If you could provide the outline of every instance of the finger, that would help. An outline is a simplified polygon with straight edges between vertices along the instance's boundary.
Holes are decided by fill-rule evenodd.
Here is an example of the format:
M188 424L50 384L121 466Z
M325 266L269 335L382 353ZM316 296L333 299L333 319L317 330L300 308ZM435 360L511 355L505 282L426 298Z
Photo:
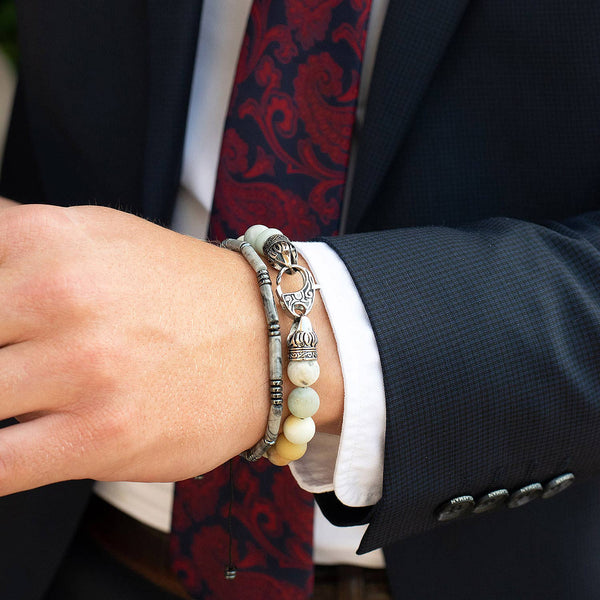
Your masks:
M18 343L34 337L39 329L41 320L33 300L27 297L27 287L33 287L27 285L23 276L19 276L13 269L0 268L0 347Z
M61 413L41 417L35 420L10 426L0 430L0 496L6 495L60 481L84 478L85 467L90 465L85 459L85 450L74 434L71 419Z
M16 206L19 204L16 202L8 199L1 196L0 197L0 209L8 208L11 207Z
M51 352L46 345L40 342L24 342L5 347L0 350L0 420L33 412L53 410L66 405L74 394L74 387L69 380L69 375L65 374L56 352Z
M63 240L72 229L72 222L68 212L64 208L46 205L24 205L17 204L0 208L0 265L12 260L20 262L23 256L27 256L32 251L44 251L48 245L48 241L55 242Z

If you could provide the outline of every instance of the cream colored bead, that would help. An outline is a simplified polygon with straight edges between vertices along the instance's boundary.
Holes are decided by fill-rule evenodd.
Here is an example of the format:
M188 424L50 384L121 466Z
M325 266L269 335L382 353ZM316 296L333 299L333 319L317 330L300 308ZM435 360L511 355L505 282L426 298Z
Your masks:
M320 400L318 394L311 387L297 387L292 390L288 397L288 407L293 416L304 418L312 417L317 411L320 404Z
M272 447L267 453L267 457L270 462L276 466L280 466L281 467L286 466L292 461L288 459L285 459L278 454Z
M256 239L258 235L267 229L267 227L263 225L258 224L252 226L248 228L244 235L244 240L253 246Z
M305 454L307 447L306 443L298 445L291 442L283 435L279 435L274 447L277 454L282 458L290 461L297 460Z
M310 361L289 361L287 369L287 373L290 380L295 386L302 387L307 387L313 384L318 379L320 372L320 368L318 363L315 359Z
M315 424L312 418L301 418L291 415L285 421L283 427L283 431L286 438L291 442L299 445L308 443L315 436Z
M274 235L282 235L282 232L280 230L272 228L268 228L259 233L252 244L253 247L258 254L262 256L264 255L263 251L263 247L268 238Z

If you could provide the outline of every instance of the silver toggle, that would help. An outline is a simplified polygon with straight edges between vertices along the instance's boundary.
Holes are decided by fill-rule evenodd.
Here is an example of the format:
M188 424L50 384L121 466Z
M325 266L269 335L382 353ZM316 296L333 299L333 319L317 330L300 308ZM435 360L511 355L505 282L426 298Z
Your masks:
M308 314L313 307L316 293L315 293L320 287L309 270L299 265L284 266L278 273L276 281L277 285L276 289L276 293L282 307L294 318ZM297 291L284 293L280 285L283 274L293 274L297 272L301 274L303 281L303 285L301 289Z
M286 268L291 268L297 264L298 260L297 250L287 237L282 234L270 236L263 245L263 252L264 256L272 267L278 270Z

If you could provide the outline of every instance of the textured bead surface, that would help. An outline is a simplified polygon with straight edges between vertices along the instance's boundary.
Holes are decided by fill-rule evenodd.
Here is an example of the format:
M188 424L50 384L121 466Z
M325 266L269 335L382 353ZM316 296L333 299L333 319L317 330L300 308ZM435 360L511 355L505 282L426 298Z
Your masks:
M286 466L292 461L282 457L272 448L267 452L267 457L270 462L276 466L280 466L281 467Z
M320 368L317 361L292 361L288 363L287 372L289 379L295 386L302 387L307 387L313 384L318 379L320 372Z
M307 444L294 444L287 439L284 435L280 435L278 438L274 448L276 453L282 458L290 461L297 460L305 454L307 448Z
M279 229L269 228L263 231L257 235L252 245L256 251L258 253L262 256L264 255L263 248L264 244L268 238L274 235L282 235L282 233Z
M263 225L258 224L254 225L247 229L246 233L244 235L244 240L250 244L254 247L254 243L258 235L267 229L267 227Z
M283 431L286 438L291 442L299 445L306 444L315 436L315 424L312 418L301 418L291 415L285 421L283 427Z
M312 417L317 411L320 404L320 400L318 395L311 387L299 387L293 389L288 396L288 407L293 416L303 418Z

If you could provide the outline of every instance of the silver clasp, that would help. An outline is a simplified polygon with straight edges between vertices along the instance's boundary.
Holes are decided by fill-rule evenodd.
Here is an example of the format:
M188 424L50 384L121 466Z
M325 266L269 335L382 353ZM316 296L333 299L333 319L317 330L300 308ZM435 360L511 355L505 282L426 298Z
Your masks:
M321 288L316 282L310 271L304 267L294 264L281 268L277 276L276 282L277 284L276 293L281 305L294 319L299 316L307 315L313 307L315 298L315 291ZM303 285L301 289L297 291L284 293L280 285L282 277L284 273L292 274L299 271L303 280Z

